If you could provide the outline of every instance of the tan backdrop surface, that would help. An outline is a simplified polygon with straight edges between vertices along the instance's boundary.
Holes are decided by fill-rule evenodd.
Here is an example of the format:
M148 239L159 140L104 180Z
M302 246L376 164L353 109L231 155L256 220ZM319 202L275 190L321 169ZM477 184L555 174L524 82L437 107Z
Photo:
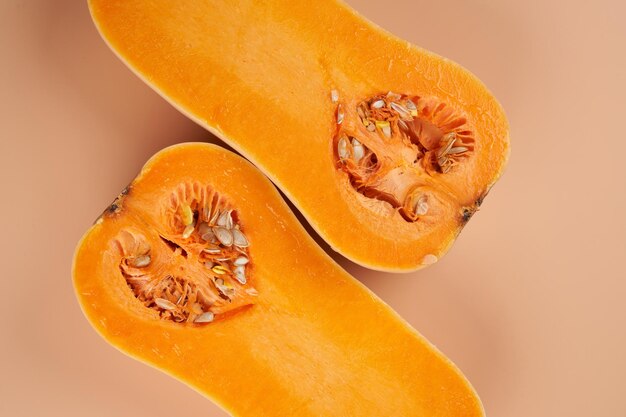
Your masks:
M626 31L623 2L477 0L387 1L351 0L351 4L363 14L401 37L459 62L479 76L503 103L511 122L512 155L508 169L448 255L435 266L414 274L396 275L367 271L337 256L339 262L389 304L458 364L475 386L490 416L626 416L626 270L626 186L624 121L626 106ZM182 384L117 352L97 336L82 316L71 288L70 269L74 245L96 216L133 177L146 159L160 148L181 141L216 140L174 110L126 69L105 46L93 27L84 0L3 0L0 4L0 155L2 258L0 317L0 416L225 416L221 409Z

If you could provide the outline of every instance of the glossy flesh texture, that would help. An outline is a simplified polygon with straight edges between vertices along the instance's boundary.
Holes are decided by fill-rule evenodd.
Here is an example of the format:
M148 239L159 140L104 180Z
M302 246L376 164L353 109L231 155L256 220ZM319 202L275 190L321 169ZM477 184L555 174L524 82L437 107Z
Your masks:
M87 232L77 247L73 269L74 288L84 313L92 325L105 340L123 352L184 382L236 416L399 416L466 417L483 415L481 403L469 383L455 366L377 297L344 271L319 248L299 223L268 179L241 157L213 145L194 143L173 146L158 153L144 167L139 175ZM150 266L153 274L174 274L199 283L209 275L197 268L194 238L181 239L168 232L168 216L173 212L168 207L181 184L200 184L215 191L236 210L237 219L249 241L249 272L247 285L237 287L234 299L243 301L237 309L219 304L213 322L200 324L167 320L162 309L149 308L136 297L128 281L137 277L124 275L124 258L131 250L147 253L141 246L122 242L129 233L145 236L144 246L149 244ZM165 236L187 251L174 250L159 236ZM255 289L240 297L241 291Z
M434 262L445 253L502 172L509 153L508 124L500 105L478 79L455 63L402 41L363 19L345 5L332 0L310 2L193 0L176 3L168 0L90 0L92 17L106 42L135 73L182 112L218 136L259 167L281 189L332 248L357 263L373 269L408 272ZM357 114L358 105L390 91L414 99L427 121L412 124L413 135L401 135L395 126L390 141L380 131L368 132ZM377 176L351 176L337 154L338 139L344 134L357 138L376 153ZM458 158L459 163L445 173L436 165L438 149L445 145L440 136L453 128L470 139L469 150ZM416 219L410 212L421 195L428 199L428 212ZM338 113L342 113L343 121L338 125Z

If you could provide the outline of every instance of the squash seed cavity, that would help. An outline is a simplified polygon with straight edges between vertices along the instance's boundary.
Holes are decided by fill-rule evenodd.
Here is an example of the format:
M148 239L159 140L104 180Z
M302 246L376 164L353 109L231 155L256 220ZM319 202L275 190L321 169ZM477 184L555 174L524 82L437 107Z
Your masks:
M165 201L162 213L164 229L146 232L135 230L123 230L115 240L121 252L120 270L134 296L146 307L157 312L160 319L193 325L199 325L214 322L228 313L254 303L257 292L252 286L254 264L250 255L250 243L238 212L225 197L214 191L211 187L196 183L183 183Z
M334 156L337 168L347 174L353 188L364 196L388 202L408 222L415 222L429 213L429 197L413 191L429 182L425 178L452 174L458 166L472 156L475 142L472 132L465 117L438 99L389 92L372 96L358 103L353 110L338 103L336 109L337 133L334 140Z

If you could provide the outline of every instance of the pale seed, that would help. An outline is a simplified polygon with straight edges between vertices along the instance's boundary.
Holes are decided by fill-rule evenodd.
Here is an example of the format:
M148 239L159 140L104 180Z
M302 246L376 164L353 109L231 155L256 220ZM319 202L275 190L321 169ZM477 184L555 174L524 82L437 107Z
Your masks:
M417 110L417 106L415 104L412 100L408 99L406 103L406 107L411 111L415 111Z
M203 240L208 242L212 242L215 240L215 236L212 230L210 228L209 230L202 234L201 237Z
M358 163L363 157L365 153L364 147L360 144L356 144L354 145L353 146L353 157L354 161Z
M201 314L194 319L195 324L196 323L208 323L213 321L214 319L214 313L209 311L208 311Z
M219 210L216 209L211 218L208 222L211 226L215 225L215 223L220 214Z
M234 270L234 277L242 284L246 284L247 281L245 273L245 267L243 266L237 266Z
M204 205L203 214L203 218L207 220L208 221L210 217L210 208L208 204L206 204Z
M366 125L368 126L366 127L368 131L373 132L374 132L376 128L374 124L368 124L370 125Z
M389 125L385 125L387 126L383 126L382 129L383 134L388 138L392 137L391 136L391 129Z
M383 107L385 104L384 100L380 99L375 101L371 104L371 108L375 109L379 109Z
M428 212L428 207L429 209L426 196L421 196L418 200L415 206L415 214L419 216L424 215Z
M342 137L338 142L338 146L337 144L338 150L338 154L341 159L347 159L349 156L349 152L347 146L347 141L345 137Z
M217 225L225 228L230 229L233 227L233 223L232 216L231 214L232 210L228 210L224 212L219 217L217 220Z
M241 247L245 247L249 246L249 243L245 235L238 229L233 229L232 233L233 237L233 241L235 245L241 248Z
M213 232L219 241L221 243L226 246L231 246L233 243L233 232L223 227L214 227Z
M337 107L337 124L339 125L343 122L344 118L344 115L341 104L340 103Z
M402 115L406 116L410 116L410 113L408 109L398 103L392 102L391 104L391 108Z
M184 230L182 236L185 239L189 238L193 232L195 228L194 223L187 225Z
M447 153L449 155L462 153L467 151L469 149L465 147L460 146L462 147L454 147L450 149Z
M210 226L205 222L201 222L198 226L198 234L205 240L209 240L204 238L204 235L210 232L211 232Z
M234 260L234 265L239 266L246 265L249 261L250 260L246 257L244 256L240 256Z
M168 300L161 298L155 298L155 302L157 306L165 310L174 310L178 307L175 304Z
M213 245L211 245L208 247L203 249L203 253L204 252L211 254L216 254L221 252L223 250L218 247Z
M456 134L453 132L450 133L444 136L443 141L445 141L445 145L437 152L438 157L441 157L446 155L452 147L454 143L456 140Z
M204 265L207 269L211 269L214 265L214 263L210 261L208 261L204 263Z
M148 266L151 262L151 258L150 255L143 255L136 258L132 261L132 265L135 267L140 268Z

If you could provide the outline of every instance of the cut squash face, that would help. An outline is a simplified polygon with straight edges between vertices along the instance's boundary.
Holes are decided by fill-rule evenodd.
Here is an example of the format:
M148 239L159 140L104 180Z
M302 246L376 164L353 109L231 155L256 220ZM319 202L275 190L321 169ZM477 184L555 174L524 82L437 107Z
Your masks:
M74 288L86 317L103 338L122 351L181 380L236 416L450 416L483 416L483 410L477 395L459 370L385 304L331 260L307 234L270 182L247 161L213 144L180 144L157 153L145 166L139 175L99 218L83 238L76 251L73 268Z
M228 143L261 169L282 190L333 249L365 267L391 271L411 271L432 263L444 254L502 172L509 154L508 125L500 105L478 79L457 64L397 39L366 21L345 5L333 0L309 2L228 2L216 0L192 0L181 3L164 0L90 0L92 17L107 43L132 70L181 111Z

